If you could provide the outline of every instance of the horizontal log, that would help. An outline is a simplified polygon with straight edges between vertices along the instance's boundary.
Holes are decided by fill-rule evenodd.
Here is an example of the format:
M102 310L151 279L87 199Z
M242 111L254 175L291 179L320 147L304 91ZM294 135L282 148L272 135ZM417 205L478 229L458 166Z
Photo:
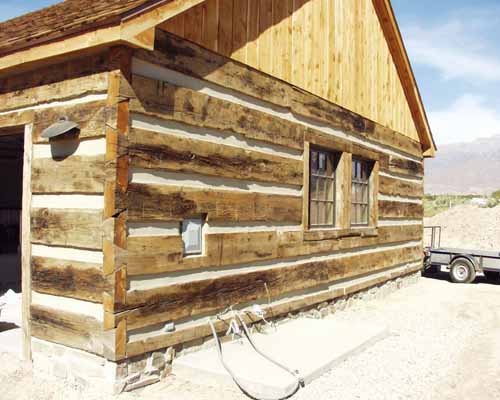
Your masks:
M395 196L410 197L415 198L422 199L424 195L424 187L423 183L419 183L407 181L395 178L384 176L379 176L379 192L385 195Z
M129 221L149 221L153 220L166 221L179 221L192 216L207 215L207 221L241 222L245 221L268 222L301 222L302 204L302 198L293 196L266 194L261 193L214 190L210 189L177 187L159 185L129 184L127 204Z
M102 211L98 210L62 209L50 209L40 208L38 209L33 209L31 215L31 239L33 243L49 245L74 247L90 249L102 249Z
M178 172L195 173L225 178L273 182L294 185L303 185L303 165L302 161L234 147L166 134L134 129L130 133L129 157L131 166L152 169L161 169Z
M176 271L240 264L277 258L278 246L278 240L276 232L252 232L250 233L238 233L210 234L205 236L205 247L206 255L199 257L184 257L182 240L180 236L156 237L128 237L127 276L148 275Z
M305 134L305 140L311 143L309 144L320 146L334 151L351 153L356 156L364 158L369 160L378 161L382 154L369 148L335 136L318 131L319 130L308 129Z
M286 301L273 302L262 307L268 316L277 317L299 310L304 310L319 304L330 301L343 296L347 293L352 293L372 287L393 279L407 275L420 270L422 266L413 266L403 268L399 267L388 271L382 274L376 274L368 278L370 279L363 278L361 284L355 279L346 281L342 284L335 285L335 288L326 290L322 287L318 288L314 293L306 295L300 295L291 298ZM163 349L207 337L211 337L212 334L210 326L201 318L200 322L185 328L179 329L172 333L156 335L147 338L129 342L127 345L127 357L131 357L154 351L159 349ZM223 333L227 331L227 327L230 321L223 317L219 320L214 322L214 326L218 332ZM250 325L255 322L260 322L261 320L256 321L254 317L250 314L244 314L245 322Z
M0 115L0 127L2 127L2 132L0 133L0 137L13 131L17 131L19 134L19 129L23 134L24 130L24 125L32 123L34 119L34 110L26 110L28 111L23 111L8 113L9 114ZM7 131L6 127L7 128L12 128Z
M73 348L82 350L99 355L103 355L102 327L100 322L94 318L77 314L77 310L73 313L49 308L44 306L36 305L31 305L31 333L33 337L67 346Z
M416 177L424 177L424 167L423 163L406 159L400 158L395 156L391 156L383 155L380 159L380 167L382 171L391 173L396 174L400 174L415 178Z
M128 276L152 275L176 271L187 271L205 268L221 267L263 261L329 253L343 250L394 243L399 243L422 239L422 226L393 226L378 228L377 235L372 237L346 237L341 239L310 241L304 241L304 235L303 231L267 232L246 232L211 234L205 235L205 255L200 257L183 257L183 242L180 236L153 237L155 236L128 237L127 253L126 258Z
M44 103L52 102L55 100L69 100L81 96L98 93L106 93L108 84L108 73L103 72L94 74L89 76L80 77L50 84L12 92L3 94L0 94L0 111L8 111L26 107L35 106Z
M283 267L263 268L221 277L217 279L207 279L148 290L129 291L127 295L127 305L131 310L118 315L118 320L126 319L128 329L135 329L207 313L213 313L230 305L246 303L255 300L278 296L295 291L303 290L325 284L329 284L337 280L377 271L396 265L411 262L421 257L422 249L419 245L414 247L402 248L321 261L308 261Z
M32 161L32 189L33 193L83 193L87 194L92 193L96 194L104 192L105 172L105 155L100 156L88 156L84 157L76 156L71 156L61 160L49 158L37 158Z
M408 203L393 201L379 201L379 217L383 219L423 219L423 205L414 203Z
M107 71L111 68L108 49L98 53L82 55L80 58L66 58L66 60L55 64L54 63L39 67L30 71L20 71L13 75L0 78L0 94L19 91L48 85L66 81L72 78L84 77Z
M38 292L57 296L68 297L98 303L102 303L103 299L103 291L112 289L104 277L102 270L102 265L82 262L60 260L51 258L33 257L32 262L32 289Z
M301 150L303 146L305 126L278 118L269 114L213 97L185 88L178 87L171 84L140 76L133 75L133 86L136 98L131 99L130 106L130 112L140 113L168 120L172 120L199 127L232 132L242 135L248 138L267 142Z
M106 136L106 129L108 124L113 126L113 121L116 120L116 107L108 107L106 101L96 101L87 103L56 107L39 110L35 113L33 135L34 143L48 143L48 139L41 138L41 133L47 128L59 120L61 116L66 116L72 121L78 123L79 127L79 138L88 138Z
M328 123L331 127L375 141L412 155L422 157L422 151L420 143L381 125L319 97L304 91L289 84L250 67L223 56L207 50L196 44L183 40L161 30L157 30L155 44L155 51L136 50L135 56L140 59L199 79L206 80L227 89L231 89L285 108L296 114Z

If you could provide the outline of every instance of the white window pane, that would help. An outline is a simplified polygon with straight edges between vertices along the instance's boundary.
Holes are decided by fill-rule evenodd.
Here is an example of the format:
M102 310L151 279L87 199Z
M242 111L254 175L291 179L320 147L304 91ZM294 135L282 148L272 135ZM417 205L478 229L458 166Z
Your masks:
M202 229L203 223L202 219L191 219L182 221L182 237L184 248L184 254L189 255L198 254L202 254Z

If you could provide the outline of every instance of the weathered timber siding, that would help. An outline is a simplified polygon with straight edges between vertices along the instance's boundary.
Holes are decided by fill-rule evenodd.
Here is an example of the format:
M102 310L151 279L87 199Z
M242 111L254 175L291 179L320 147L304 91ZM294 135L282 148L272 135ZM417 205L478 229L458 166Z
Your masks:
M421 260L423 173L422 153L418 143L394 131L248 67L163 33L158 33L157 52L136 51L132 71L132 93L129 104L131 125L127 141L127 152L130 181L126 193L116 199L116 208L127 210L128 232L125 249L117 257L117 263L126 267L126 291L116 304L115 325L125 323L130 338L140 328L141 339L128 339L126 357L201 337L206 331L198 327L171 334L161 333L161 326L169 320L182 325L235 304L243 305L267 298L267 289L272 298L290 297L290 309L306 307L309 303L292 300L303 291L319 291L341 279L348 279L405 266L418 266ZM346 236L306 235L303 229L304 151L308 142L377 160L380 173L377 186L378 228L365 235L355 234ZM179 227L181 219L200 215L206 216L205 251L200 257L184 257Z
M106 221L104 210L106 181L116 168L115 162L108 162L106 138L117 126L117 104L109 101L108 96L112 72L116 67L115 50L106 50L100 53L18 74L0 77L0 124L16 125L32 124L33 150L31 177L33 197L31 215L32 271L32 287L34 298L31 308L32 336L112 358L115 353L114 344L104 339L105 333L103 319L104 310L94 316L86 315L83 310L104 308L105 294L114 292L114 276L107 276L104 272L103 241L113 228L113 221ZM63 116L79 124L79 132L51 142L41 137L41 132ZM75 305L69 310L60 306L68 301Z

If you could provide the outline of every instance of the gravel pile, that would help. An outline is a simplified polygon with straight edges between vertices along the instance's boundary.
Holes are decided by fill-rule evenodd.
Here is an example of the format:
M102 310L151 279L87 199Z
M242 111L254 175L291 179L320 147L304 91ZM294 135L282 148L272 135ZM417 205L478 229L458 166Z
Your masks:
M488 250L496 250L500 251L500 206L493 208L482 208L472 205L460 205L452 208L431 218L426 218L424 222L426 226L436 225L443 227L441 247L457 247L469 249Z

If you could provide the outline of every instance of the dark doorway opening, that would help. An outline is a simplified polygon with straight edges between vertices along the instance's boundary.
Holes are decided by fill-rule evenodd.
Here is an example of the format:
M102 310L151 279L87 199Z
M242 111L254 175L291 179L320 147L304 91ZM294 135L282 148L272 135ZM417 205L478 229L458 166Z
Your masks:
M24 136L22 131L18 132L11 132L3 133L0 129L0 295L11 289L18 293L21 293L21 281L22 277L21 258L21 227L24 147Z

